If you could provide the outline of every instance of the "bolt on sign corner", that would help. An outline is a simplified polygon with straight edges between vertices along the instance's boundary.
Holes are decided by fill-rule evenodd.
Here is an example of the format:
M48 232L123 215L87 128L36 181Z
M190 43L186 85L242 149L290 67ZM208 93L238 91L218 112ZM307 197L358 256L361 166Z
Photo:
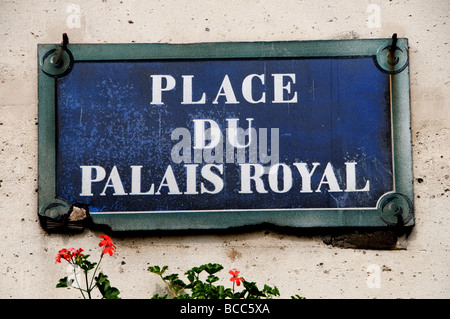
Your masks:
M107 225L117 231L142 230L215 229L267 223L293 227L386 227L414 225L409 92L408 39L372 39L328 41L176 44L47 44L38 46L39 114L39 214L46 229L84 227L78 222L89 220L95 224Z

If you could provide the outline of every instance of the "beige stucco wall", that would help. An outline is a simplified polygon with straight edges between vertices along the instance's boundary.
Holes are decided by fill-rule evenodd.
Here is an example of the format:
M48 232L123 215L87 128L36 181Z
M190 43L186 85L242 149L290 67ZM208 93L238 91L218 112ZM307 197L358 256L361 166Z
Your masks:
M199 42L304 40L392 37L393 32L410 40L411 101L416 225L409 236L402 237L394 250L340 248L324 243L323 234L303 235L260 229L245 233L190 234L185 236L129 236L115 239L117 254L106 259L101 266L124 298L146 298L165 290L158 278L147 271L149 265L168 265L172 271L182 273L191 267L210 262L222 263L226 269L240 269L243 276L262 284L277 285L284 299L296 294L312 298L450 298L450 147L450 62L450 2L446 0L310 1L233 1L153 1L99 0L95 1L1 0L0 5L0 298L79 298L78 291L54 288L59 279L68 274L66 264L55 264L54 258L61 247L81 247L96 257L99 232L89 230L77 235L48 234L40 228L37 213L37 43L60 43L62 32L68 32L70 43L188 43ZM372 275L379 275L380 285L371 288L369 284ZM80 21L70 19L70 15L77 14L79 8Z

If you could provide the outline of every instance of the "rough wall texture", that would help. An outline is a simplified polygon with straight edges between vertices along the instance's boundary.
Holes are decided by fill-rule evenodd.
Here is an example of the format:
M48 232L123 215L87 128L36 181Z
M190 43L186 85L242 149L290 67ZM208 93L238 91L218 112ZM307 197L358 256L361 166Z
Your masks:
M68 274L66 265L55 264L54 258L61 247L81 247L96 257L99 232L90 230L74 235L47 234L40 227L37 214L37 43L60 43L62 33L67 31L71 43L186 43L201 42L306 40L391 37L393 33L409 38L410 50L412 133L416 224L410 234L397 234L378 232L306 233L275 229L255 229L235 232L144 235L114 238L119 251L101 265L114 285L120 289L122 298L146 298L165 291L157 277L148 273L147 267L154 264L168 265L172 271L182 273L191 267L210 262L222 263L226 269L237 268L246 277L258 282L278 286L284 299L296 294L313 298L450 298L450 177L450 76L448 71L450 54L450 2L446 0L415 1L265 1L125 1L113 0L91 1L21 1L3 0L0 4L0 240L0 298L79 298L78 291L54 289L58 279Z

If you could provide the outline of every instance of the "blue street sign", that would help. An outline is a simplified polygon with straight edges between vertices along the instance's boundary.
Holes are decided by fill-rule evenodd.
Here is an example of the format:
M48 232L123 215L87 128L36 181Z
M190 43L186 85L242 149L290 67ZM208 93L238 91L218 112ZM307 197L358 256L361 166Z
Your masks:
M130 50L124 55L123 46L70 45L64 48L67 69L54 72L42 61L40 97L40 121L42 138L51 129L53 139L40 139L40 153L50 149L53 168L50 173L41 165L40 174L46 176L40 184L48 190L40 198L47 197L40 208L40 215L57 219L74 204L86 207L95 222L106 224L116 230L184 229L193 228L223 228L261 223L298 227L335 226L413 226L410 146L408 69L406 65L386 66L377 61L388 40L359 41L361 53L345 54L345 49L358 44L351 41L317 42L317 52L312 42L276 43L269 49L263 44L170 45L126 45ZM222 56L201 56L205 47L225 50ZM41 46L42 60L48 60L48 47ZM398 54L405 54L400 38ZM175 51L179 56L168 56Z

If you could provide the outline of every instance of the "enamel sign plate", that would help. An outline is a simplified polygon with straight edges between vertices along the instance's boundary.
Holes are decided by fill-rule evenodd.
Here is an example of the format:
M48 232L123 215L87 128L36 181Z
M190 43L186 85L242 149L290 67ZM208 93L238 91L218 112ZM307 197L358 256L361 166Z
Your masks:
M408 56L407 39L399 39L393 48L391 39L293 42L170 44L99 44L39 45L39 214L46 228L69 227L74 208L82 208L93 223L108 226L117 231L141 230L215 229L267 223L295 227L353 227L410 226L414 225L413 210Z

